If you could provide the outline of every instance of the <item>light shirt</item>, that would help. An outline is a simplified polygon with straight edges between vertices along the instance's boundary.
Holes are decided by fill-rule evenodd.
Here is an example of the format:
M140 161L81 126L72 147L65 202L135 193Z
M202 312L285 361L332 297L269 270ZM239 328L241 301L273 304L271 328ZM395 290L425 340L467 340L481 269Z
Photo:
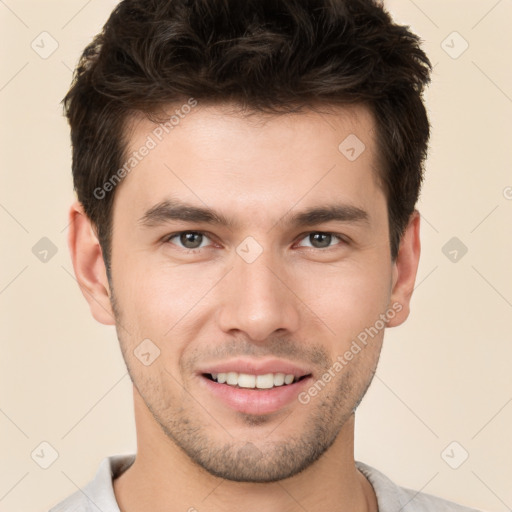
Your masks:
M463 506L431 495L400 487L395 484L381 472L372 467L359 461L355 461L356 466L365 476L371 484L377 497L379 512L482 512L476 509ZM93 480L50 510L49 512L120 512L115 496L113 486L113 480L129 468L135 459L135 454L128 455L116 455L104 458Z

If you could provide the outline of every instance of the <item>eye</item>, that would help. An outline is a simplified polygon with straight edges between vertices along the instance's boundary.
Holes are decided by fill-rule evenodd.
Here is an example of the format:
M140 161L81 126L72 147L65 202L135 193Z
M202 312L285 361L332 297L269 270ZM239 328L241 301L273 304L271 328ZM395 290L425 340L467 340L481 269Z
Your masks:
M164 239L165 242L170 242L176 245L181 248L189 250L200 249L208 245L202 243L206 240L210 240L204 233L195 231L185 231L170 235ZM175 238L178 242L171 242Z
M310 245L305 245L299 244L299 246L313 247L319 249L325 248L332 247L331 243L334 239L344 243L347 242L339 236L332 233L322 232L311 232L301 240L306 240L310 242Z
M185 250L193 251L207 247L212 240L204 233L197 231L183 231L166 236L164 242L173 244ZM311 247L317 249L324 249L337 245L336 241L339 243L346 243L346 240L336 234L327 232L311 232L302 238L302 242L297 245L304 247ZM310 243L303 243L305 241Z

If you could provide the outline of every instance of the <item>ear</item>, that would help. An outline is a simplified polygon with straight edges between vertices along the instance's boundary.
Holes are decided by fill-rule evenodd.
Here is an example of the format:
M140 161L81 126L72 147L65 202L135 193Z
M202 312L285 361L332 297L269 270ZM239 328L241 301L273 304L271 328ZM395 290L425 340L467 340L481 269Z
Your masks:
M101 248L97 237L90 220L84 212L83 207L80 202L74 202L69 211L69 223L68 245L71 255L75 275L81 290L89 304L92 315L98 322L108 325L115 325L115 319L110 300L111 295Z
M419 261L421 247L420 242L420 213L415 209L410 218L401 240L398 254L393 266L393 271L392 290L390 302L391 305L397 304L394 308L397 313L394 318L388 321L387 326L392 327L402 324L407 318L410 312L410 301L414 288Z

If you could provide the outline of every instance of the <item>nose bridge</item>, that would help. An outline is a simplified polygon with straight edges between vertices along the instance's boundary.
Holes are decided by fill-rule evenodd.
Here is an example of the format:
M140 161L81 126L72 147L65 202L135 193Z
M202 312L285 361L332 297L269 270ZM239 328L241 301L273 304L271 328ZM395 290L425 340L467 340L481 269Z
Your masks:
M270 249L263 250L261 246L257 247L253 240L248 240L245 246L243 241L238 248L233 270L228 281L221 314L221 325L224 330L236 329L244 331L251 339L256 341L265 339L276 330L283 329L293 332L298 326L298 312L295 298L285 284L285 273L277 255Z
M244 291L243 295L248 297L252 296L253 300L262 301L263 304L271 304L272 300L277 300L279 296L283 294L283 285L276 276L278 275L276 261L271 254L271 250L266 250L253 262L248 262L244 260L238 261L235 270L235 275L239 280L241 287Z

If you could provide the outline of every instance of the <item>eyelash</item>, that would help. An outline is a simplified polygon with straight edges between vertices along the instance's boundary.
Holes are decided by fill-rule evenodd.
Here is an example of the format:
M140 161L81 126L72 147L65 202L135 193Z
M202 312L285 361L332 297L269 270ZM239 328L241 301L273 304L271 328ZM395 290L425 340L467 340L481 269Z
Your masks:
M349 243L349 241L346 236L339 234L331 232L317 231L312 231L301 235L300 241L304 240L307 237L313 234L331 235L339 240L341 244L345 245ZM203 231L187 230L173 233L164 237L163 242L166 243L172 243L171 240L183 234L192 233L202 235L207 238L211 240L212 237L208 235L208 233ZM193 253L197 254L204 250L209 247L202 247L193 249L189 249L182 247L176 246L181 250L187 253ZM337 244L323 248L317 248L310 246L305 246L306 248L319 250L324 252L330 249L335 248Z

